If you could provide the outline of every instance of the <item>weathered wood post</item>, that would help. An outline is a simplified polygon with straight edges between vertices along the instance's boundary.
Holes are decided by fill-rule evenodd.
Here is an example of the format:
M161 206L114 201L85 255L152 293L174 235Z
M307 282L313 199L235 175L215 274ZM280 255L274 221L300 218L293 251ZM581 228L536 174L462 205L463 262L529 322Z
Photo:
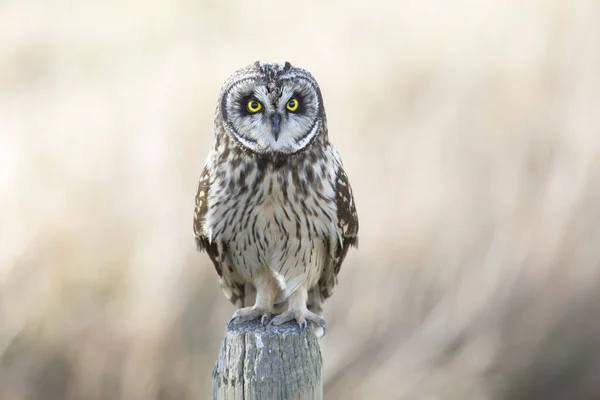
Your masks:
M295 322L278 326L264 326L257 321L239 324L229 322L213 372L212 381L212 400L252 400L256 399L271 400L305 400L322 399L322 360L318 340L311 325L302 331Z

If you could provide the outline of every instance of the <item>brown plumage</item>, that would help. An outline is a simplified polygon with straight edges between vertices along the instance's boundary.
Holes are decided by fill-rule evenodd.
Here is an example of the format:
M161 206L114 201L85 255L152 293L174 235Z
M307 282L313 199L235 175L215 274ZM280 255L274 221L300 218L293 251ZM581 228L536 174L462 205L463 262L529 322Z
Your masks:
M224 85L218 103L215 121L215 145L208 158L198 184L194 222L194 231L198 249L207 252L219 275L224 293L239 308L233 318L240 321L261 317L263 321L278 324L294 319L302 326L308 320L324 328L325 322L321 315L321 302L331 296L342 264L350 247L358 244L358 220L351 188L338 153L329 142L325 115L320 89L311 74L288 64L266 64L256 63L233 74ZM271 314L279 314L271 320Z

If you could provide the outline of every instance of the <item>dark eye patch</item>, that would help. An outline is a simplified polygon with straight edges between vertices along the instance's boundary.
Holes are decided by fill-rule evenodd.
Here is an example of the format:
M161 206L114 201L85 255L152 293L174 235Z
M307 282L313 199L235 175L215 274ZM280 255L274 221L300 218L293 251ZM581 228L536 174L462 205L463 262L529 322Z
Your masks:
M286 109L288 104L291 100L295 99L296 100L298 104L297 108L292 112L295 114L303 114L305 110L305 105L304 96L300 93L296 91L295 91L286 104Z
M238 101L236 106L241 114L246 115L256 115L256 113L253 113L248 110L248 102L252 100L257 102L260 103L256 98L253 93L244 96Z

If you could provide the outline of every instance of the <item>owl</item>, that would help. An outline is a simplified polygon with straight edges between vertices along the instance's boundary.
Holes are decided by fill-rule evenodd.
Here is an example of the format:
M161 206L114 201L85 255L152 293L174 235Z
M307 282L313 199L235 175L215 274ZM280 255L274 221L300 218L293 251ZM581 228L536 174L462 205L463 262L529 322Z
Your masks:
M260 318L263 324L279 325L294 320L303 328L310 321L325 334L326 323L322 315L322 302L332 295L340 268L350 247L358 244L358 220L351 187L339 154L329 140L323 100L317 81L308 71L293 66L289 63L267 63L257 62L233 73L222 87L217 104L214 129L215 140L200 177L195 199L194 230L197 248L207 253L217 271L224 294L238 309L231 319L238 323Z

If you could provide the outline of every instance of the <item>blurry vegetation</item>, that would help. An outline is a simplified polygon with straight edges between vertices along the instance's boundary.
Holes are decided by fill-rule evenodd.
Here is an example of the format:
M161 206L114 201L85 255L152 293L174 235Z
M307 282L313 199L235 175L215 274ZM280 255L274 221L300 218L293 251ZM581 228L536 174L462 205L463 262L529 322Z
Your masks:
M0 4L0 399L203 399L209 392L210 376L224 327L233 310L219 290L216 274L206 255L196 253L191 226L195 184L212 143L213 114L220 85L233 70L256 60L292 62L313 72L322 86L332 141L340 151L353 186L361 221L360 250L347 256L334 297L324 305L330 329L323 341L327 399L588 399L600 397L600 327L598 322L600 255L600 1L431 1L263 3L202 1L5 1Z

